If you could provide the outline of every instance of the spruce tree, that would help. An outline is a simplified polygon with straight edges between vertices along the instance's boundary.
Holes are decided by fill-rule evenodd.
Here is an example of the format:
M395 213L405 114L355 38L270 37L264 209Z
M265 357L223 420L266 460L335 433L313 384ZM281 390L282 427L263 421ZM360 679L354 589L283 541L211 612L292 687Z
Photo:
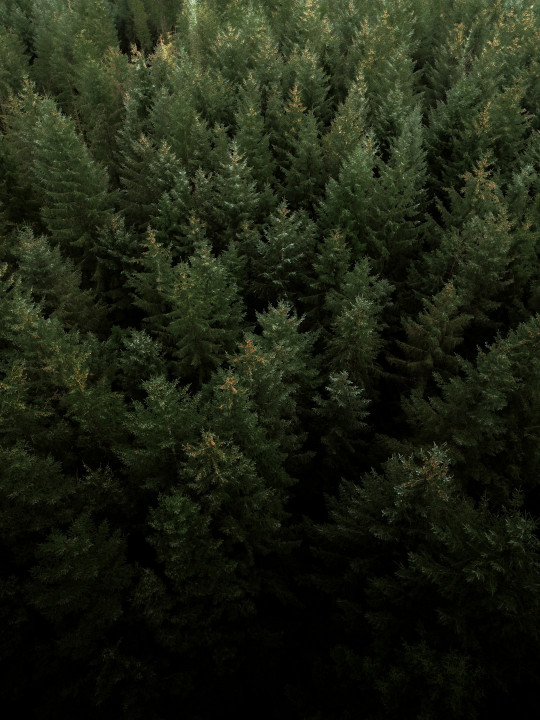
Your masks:
M332 316L331 334L327 344L326 361L333 372L346 371L354 384L361 388L371 384L376 370L376 359L384 344L380 335L385 326L381 316L384 309L389 303L389 297L393 288L388 282L372 275L369 262L365 260L355 264L354 268L345 275L342 286L335 290L329 290L326 297L326 305Z
M538 385L540 366L538 359L538 317L534 317L503 336L498 336L494 343L485 350L478 349L476 364L459 360L461 373L445 381L435 374L442 395L424 398L416 390L404 404L410 426L414 429L414 443L448 442L448 452L463 481L465 490L477 497L485 492L496 507L506 503L516 489L534 493L539 458L538 451L538 433L534 419L538 412L538 395L535 389Z
M414 716L451 718L472 710L483 711L486 695L498 702L538 683L538 663L531 663L539 631L536 611L540 584L535 522L521 512L518 500L493 513L484 503L477 506L462 494L459 473L451 471L445 449L436 445L428 451L420 450L410 457L395 456L386 463L384 473L365 476L360 484L348 480L341 485L339 497L329 500L330 522L318 528L313 536L317 556L325 570L318 576L322 589L332 600L335 616L330 654L336 686L329 697L341 706L344 718L357 709L359 689L372 717L401 717L405 706Z
M304 211L290 212L286 203L282 202L264 226L264 239L259 242L257 249L258 256L254 261L254 289L260 298L273 302L282 299L292 299L305 293L315 251L316 239L316 227Z

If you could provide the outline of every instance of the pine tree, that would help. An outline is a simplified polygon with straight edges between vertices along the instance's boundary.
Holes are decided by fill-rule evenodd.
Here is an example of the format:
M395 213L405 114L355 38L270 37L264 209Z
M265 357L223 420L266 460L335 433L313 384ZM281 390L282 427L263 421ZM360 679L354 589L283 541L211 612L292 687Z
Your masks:
M104 348L105 357L110 357L109 363L116 369L114 381L120 383L126 397L132 399L139 399L142 395L142 383L154 377L164 376L166 368L161 345L145 331L131 328L124 330L118 326L114 326Z
M331 290L335 290L340 287L346 274L351 267L351 249L345 242L343 236L339 230L334 230L325 235L318 247L313 264L314 273L310 288L302 300L308 309L306 313L307 317L318 326L327 329L330 322L329 312L325 306L326 294Z
M52 94L55 99L64 111L72 111L74 107L76 84L76 67L80 67L84 62L100 61L109 48L116 48L117 38L114 26L110 3L105 0L71 0L70 4L59 0L46 0L34 5L32 18L35 31L35 52L37 57L32 66L32 75L41 90Z
M285 172L284 190L286 199L293 209L303 208L311 212L318 201L324 187L323 161L319 136L316 120L312 112L309 112L298 131L298 136L294 152L287 152L288 163Z
M473 317L460 311L464 302L451 281L430 300L423 298L423 309L416 318L404 316L402 323L407 337L406 341L396 340L401 357L391 356L390 361L401 373L405 373L420 391L424 391L435 373L446 380L459 371L459 360L454 351L463 341L464 330Z
M358 67L361 55L361 50L355 39L360 28L365 21L365 7L345 0L340 0L331 4L327 4L325 9L328 16L329 32L328 44L326 53L332 92L338 102L343 104L350 89L358 76Z
M166 494L160 495L157 507L151 510L148 520L150 532L148 540L156 552L156 569L145 569L136 596L136 601L161 646L183 659L190 656L196 670L216 666L219 673L223 654L232 660L249 617L254 614L257 599L266 578L256 564L263 557L275 552L279 539L281 513L279 503L257 474L252 463L235 446L206 431L195 444L186 446L186 461L183 468L184 483Z
M329 500L331 522L319 528L316 551L324 565L317 579L332 601L336 619L331 654L337 687L334 699L348 714L358 708L358 686L373 717L401 717L405 706L414 716L450 718L485 706L485 694L503 701L521 688L527 692L537 682L538 664L530 664L539 631L536 611L540 581L535 523L521 512L517 501L495 514L484 505L476 506L461 494L459 478L452 476L444 449L437 446L409 457L392 457L386 464L383 476L373 472L360 483L342 482L339 497Z
M264 120L262 113L262 107L261 88L251 73L245 80L239 94L238 104L235 119L237 131L235 136L239 151L246 159L256 181L258 190L261 191L272 182L275 169L275 163L270 149L268 133L265 133Z
M534 419L538 413L538 387L540 366L538 359L538 317L533 317L503 337L499 336L494 343L485 350L478 350L476 365L460 359L461 374L444 381L435 375L442 395L425 399L415 390L404 404L410 427L414 429L414 443L448 442L448 452L468 493L478 496L485 492L496 508L507 501L513 491L518 488L531 493L535 487L538 468L538 431Z
M99 229L110 222L112 199L108 193L108 177L104 168L91 159L89 152L81 137L76 133L73 121L59 112L52 100L35 99L39 119L30 130L30 137L34 143L32 158L31 175L35 193L42 203L41 214L44 223L63 253L83 263L84 272L88 273L95 265L94 249Z
M440 287L442 283L452 281L462 299L464 311L474 316L476 325L490 326L506 294L512 292L512 264L517 254L512 230L512 226L500 188L492 178L488 160L482 160L471 173L464 175L465 182L461 193L451 190L451 211L442 215L448 230L441 234L438 248L424 258L425 271L422 286L427 290Z
M326 305L333 317L326 358L330 369L335 372L346 371L354 384L361 388L371 383L376 368L375 361L383 346L380 334L384 327L381 316L383 310L388 303L393 287L385 280L381 280L371 275L369 261L366 259L355 264L354 268L346 274L341 288L329 291L326 300Z
M330 177L337 178L342 165L365 138L367 117L367 101L366 97L367 87L362 74L360 74L350 88L345 99L338 107L332 121L330 129L323 137L323 147L325 155L325 166Z
M215 250L225 249L233 240L237 239L246 225L256 223L259 219L258 207L259 199L252 172L246 161L239 151L237 141L232 141L226 162L221 164L220 171L213 176L208 196L204 199L208 206L208 232Z
M58 318L64 327L96 332L104 321L105 309L102 304L96 303L90 290L81 290L81 273L69 258L63 259L58 247L52 247L45 236L35 237L31 229L27 228L19 232L17 251L18 269L25 287L30 290L34 302L39 304L41 313L47 317Z
M24 78L28 71L29 64L24 45L20 37L11 28L3 26L0 21L0 102L3 104L7 99L10 93L17 93L22 89Z
M200 382L207 378L209 372L225 359L225 353L233 349L241 330L243 313L235 285L222 261L212 255L209 245L204 239L196 245L194 253L187 262L181 262L173 267L170 254L157 243L154 236L149 234L148 250L143 261L144 270L133 279L138 297L136 304L146 312L148 326L162 339L167 349L177 377Z
M303 211L290 212L284 201L270 217L264 229L265 240L258 243L258 256L254 262L254 289L260 298L273 302L282 299L292 299L304 295L314 256L316 240L316 227Z
M31 570L32 579L28 583L27 590L31 605L59 631L58 646L60 654L73 660L87 659L103 646L105 633L121 616L124 597L130 583L131 571L126 561L126 543L119 530L112 530L107 521L97 524L88 513L82 513L64 530L55 528L48 535L47 539L38 545L36 552L36 563Z
M276 306L269 306L265 313L257 313L257 320L263 334L257 340L258 347L263 356L272 367L273 372L279 372L279 381L291 401L286 415L281 410L281 422L288 417L288 431L291 435L291 444L296 445L297 451L289 456L287 466L292 475L302 471L296 467L306 461L307 457L300 452L300 444L306 440L307 434L302 430L311 411L312 394L318 383L319 377L317 365L313 358L313 350L317 335L311 331L300 331L304 318L298 318L290 305L280 301ZM265 413L264 404L260 403L261 413ZM266 418L263 416L260 423L265 426ZM289 403L283 403L284 408Z
M118 322L123 325L132 321L134 316L132 297L128 282L144 248L144 244L138 237L127 230L125 226L124 216L119 213L114 213L111 218L109 224L100 229L96 249L97 266L93 278L97 296L106 302L108 310L108 316L112 323Z
M365 420L368 415L369 400L365 396L363 388L358 388L349 378L346 370L330 374L322 396L316 396L315 401L316 405L314 412L320 425L320 436L324 451L324 462L331 468L338 468L343 477L356 469L356 453L360 448L361 434L367 427Z
M328 79L321 66L316 52L311 45L306 45L301 52L295 47L288 60L287 65L284 69L284 81L286 89L298 88L302 102L308 111L311 111L319 126L323 126L328 122L330 115L330 106L328 98Z
M399 117L395 116L394 104L399 98L399 114L409 115L416 103L414 96L414 67L412 56L414 50L413 35L414 17L408 2L392 2L379 13L363 20L353 41L358 45L359 63L355 70L356 76L361 72L367 87L367 94L369 105L368 122L373 127L374 137L386 160L387 141L396 132L395 119L399 129Z
M363 256L367 246L365 235L375 184L374 169L376 164L375 151L371 136L366 136L364 140L355 147L348 159L344 160L338 179L331 178L326 187L326 197L321 206L320 214L323 227L330 229L339 229L346 243L351 245L354 259L358 259Z
M75 100L76 110L87 143L93 159L105 165L115 183L119 180L116 176L116 157L119 151L118 142L118 134L123 124L125 111L124 96L129 69L128 59L114 47L109 48L101 59L89 58L86 46L89 41L85 34L80 36L74 51L78 59L75 70L75 85L77 92Z
M175 80L172 93L164 88L156 96L150 116L151 127L156 138L167 143L182 163L183 167L191 174L201 168L209 170L209 157L211 153L211 134L207 124L197 110L197 105L194 90L190 85L195 85L198 81L198 77L194 68L189 66L186 70L182 67ZM186 63L182 55L182 66Z
M125 422L129 435L129 442L118 446L116 451L124 464L126 479L130 484L130 491L136 499L140 488L151 493L154 498L159 492L171 490L178 482L181 461L185 456L182 448L188 443L196 441L202 424L198 411L198 400L189 393L187 386L179 387L177 381L168 381L164 375L156 375L147 379L148 368L141 368L141 343L148 347L148 339L143 340L143 336L133 334L129 346L125 340L125 349L120 360L120 366L124 371L139 368L139 386L144 392L144 399L133 401L133 408L125 415ZM132 381L130 374L125 376Z
M186 174L179 159L169 145L165 141L157 148L148 136L142 134L135 139L130 138L128 147L122 152L123 160L120 169L122 188L122 204L128 223L139 233L145 233L155 217L160 213L159 202L167 203L167 197L163 198L164 194L175 194L180 201L178 211L182 211L182 205L187 209L189 190Z
M366 229L368 253L377 260L375 267L394 282L404 281L406 267L411 259L417 257L422 246L422 231L425 196L426 170L420 109L417 107L401 120L401 126L395 138L389 142L388 159L386 163L378 163L379 178L373 193L371 216Z

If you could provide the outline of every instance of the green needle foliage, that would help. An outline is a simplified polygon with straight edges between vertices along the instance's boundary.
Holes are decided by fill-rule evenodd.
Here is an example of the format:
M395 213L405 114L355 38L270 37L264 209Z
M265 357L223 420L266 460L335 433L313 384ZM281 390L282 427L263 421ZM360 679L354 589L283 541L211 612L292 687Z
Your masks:
M3 0L0 4L0 667L0 694L6 707L34 719L202 720L219 717L319 720L444 720L531 717L540 689L539 405L540 219L540 9L532 0Z

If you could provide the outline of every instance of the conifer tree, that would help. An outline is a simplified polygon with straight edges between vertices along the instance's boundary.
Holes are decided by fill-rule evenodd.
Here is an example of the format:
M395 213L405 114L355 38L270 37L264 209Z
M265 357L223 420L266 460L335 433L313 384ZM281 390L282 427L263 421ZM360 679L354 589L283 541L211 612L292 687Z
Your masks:
M169 353L177 377L202 382L211 370L225 360L225 353L233 349L241 331L243 311L237 293L237 289L224 264L220 259L213 256L207 241L201 240L196 246L193 254L188 261L179 263L173 267L170 254L156 241L151 232L148 241L148 249L143 261L144 270L134 278L134 284L138 297L135 303L146 311L149 326L162 340Z
M308 43L301 52L295 47L288 60L287 65L284 69L283 78L287 89L298 87L302 101L308 111L312 112L320 126L325 125L329 119L330 111L330 105L327 97L328 91L328 79L321 66L316 52Z
M144 380L149 371L140 367L141 358L140 348L142 337L138 335L137 350L138 357L134 357L132 345L137 338L134 333L129 346L125 340L125 358L120 359L121 367L127 370L136 362L142 370L140 386L146 396L142 399L134 401L132 409L125 415L125 424L129 434L129 442L118 446L116 450L125 468L126 479L130 484L130 491L136 499L138 487L151 492L155 498L158 492L170 491L178 482L181 462L184 457L183 448L187 443L195 442L201 429L202 421L198 414L198 399L190 395L187 386L179 387L177 381L168 381L164 375L156 375ZM146 346L149 340L144 340Z
M345 99L338 107L334 115L330 129L323 137L323 145L325 156L325 166L330 177L337 178L343 162L347 160L356 147L364 140L366 132L367 101L366 96L367 88L362 74L360 74L350 88Z
M461 193L451 190L451 210L443 215L447 229L442 235L437 249L425 256L424 263L426 270L422 284L424 288L435 288L451 279L464 302L463 309L474 317L476 325L490 325L506 294L513 292L511 268L517 254L517 249L512 226L500 188L492 177L488 161L483 160L469 173L464 176L464 186Z
M383 476L374 472L358 484L349 481L342 483L339 497L329 502L331 522L319 528L318 552L327 574L320 576L324 590L332 597L336 615L331 652L338 691L334 699L344 710L344 717L357 708L359 687L373 717L400 717L407 706L415 716L450 717L485 707L486 694L500 702L506 693L525 691L538 681L538 664L528 662L539 633L536 609L539 589L538 542L533 521L522 513L517 502L494 514L484 505L476 506L461 493L459 478L452 475L444 449L437 446L409 457L393 457L386 464Z
M395 102L399 99L399 115L403 114L407 116L413 109L416 103L414 97L414 67L412 57L414 47L412 35L413 19L409 3L397 1L389 3L381 12L364 19L359 28L354 41L359 47L359 63L355 70L356 75L361 72L367 87L369 102L368 119L373 128L375 140L383 152L383 159L386 159L388 131L393 135L398 127L393 120L400 120L395 114Z
M69 3L59 0L45 0L45 2L34 3L32 18L35 30L35 52L37 57L32 67L32 74L41 90L51 93L64 111L71 111L74 106L76 86L76 68L81 66L83 62L101 61L107 49L117 47L117 38L114 26L110 3L105 0L73 0Z
M24 77L28 72L28 57L25 53L25 48L21 39L9 26L3 26L0 22L0 103L4 103L7 99L10 93L17 93L22 89Z
M334 230L326 234L319 246L313 264L314 275L310 289L302 299L308 308L307 316L323 328L327 329L330 322L329 312L325 305L326 294L331 290L335 290L341 286L345 276L351 267L351 250L344 240L343 236L339 230Z
M401 126L389 146L387 163L378 163L379 178L375 186L372 204L371 218L367 228L369 254L377 260L375 267L379 270L384 270L386 276L394 282L403 281L408 263L412 257L418 256L418 252L421 248L426 174L425 155L422 144L422 130L420 109L417 107L401 120Z
M96 262L92 256L99 228L107 224L110 220L112 202L108 192L108 178L105 169L91 158L83 139L77 134L72 120L58 111L53 101L48 99L43 100L29 95L22 98L17 109L22 115L31 102L31 111L35 114L26 133L25 143L33 142L33 151L30 156L30 170L33 189L42 204L40 212L43 222L64 253L84 263L84 271L89 272Z
M52 247L45 236L35 237L31 229L27 228L19 232L17 251L18 269L25 287L29 289L35 302L39 304L41 313L47 317L57 317L65 328L79 328L82 332L91 331L96 332L104 321L105 307L101 303L96 303L90 290L82 290L80 286L82 281L81 273L69 258L63 258L58 247Z
M328 16L329 32L328 44L326 53L332 92L337 102L343 103L350 88L358 76L358 70L361 49L355 41L356 36L361 26L365 21L365 6L343 0L326 5L326 12Z
M408 376L416 388L423 391L430 382L435 372L440 377L447 379L459 370L459 360L454 350L463 342L464 330L473 317L460 311L464 302L451 281L430 300L423 298L423 309L416 318L404 317L402 322L406 335L406 341L396 340L401 357L392 356L389 361L397 367L398 371Z
M254 262L254 288L259 297L275 302L280 299L291 299L304 294L315 252L316 236L316 227L303 211L290 212L283 201L270 218L264 229L265 239L260 241L258 247L258 256Z
M376 181L374 175L375 161L375 150L372 139L369 135L353 149L349 158L343 162L338 179L331 178L326 187L326 197L321 206L321 222L326 229L339 229L346 243L351 245L354 259L359 259L364 253L367 247L365 235L370 211L370 207Z
M184 206L187 205L188 189L186 175L179 159L168 144L164 141L158 149L147 135L142 134L135 138L130 138L128 148L122 152L123 159L120 169L122 188L122 204L128 223L139 233L145 233L153 218L159 213L158 206L163 194L173 192L178 196Z
M233 240L237 239L243 228L247 225L259 221L258 205L259 199L252 172L246 161L239 151L237 141L232 141L226 162L221 164L220 170L213 176L209 190L209 196L204 199L208 206L208 231L215 250L225 249Z
M338 468L344 477L346 471L349 475L355 467L355 455L360 446L362 431L367 430L367 422L369 401L365 396L364 389L356 386L349 378L347 370L330 374L322 395L316 396L314 413L320 426L320 437L325 452L324 461L331 468Z
M246 159L256 181L258 190L261 191L272 182L275 169L275 163L270 149L268 133L265 133L264 119L262 113L262 107L261 88L251 73L244 81L240 91L235 119L237 129L235 136L239 151Z
M75 71L75 84L77 95L75 100L77 116L80 120L85 138L93 158L107 167L112 179L117 183L116 170L116 158L118 151L118 134L123 124L125 108L123 92L126 86L129 69L128 59L114 47L108 48L102 58L87 57L88 53L86 45L89 41L85 35L81 35L74 52L78 58Z
M123 595L129 586L131 573L125 557L126 543L120 532L112 529L107 521L97 524L86 511L80 515L64 530L54 528L36 550L36 563L32 568L27 590L32 606L60 631L58 648L60 655L76 661L94 654L96 648L103 647L105 633L122 615Z
M328 342L327 361L331 370L337 372L345 370L354 384L361 388L371 383L375 370L375 361L383 345L380 333L385 328L381 316L383 310L388 303L393 287L385 280L381 280L371 275L369 261L366 259L355 264L354 268L346 274L341 288L328 291L325 302L333 317L330 338Z
M295 151L287 153L288 163L285 172L285 197L293 209L301 207L311 212L321 196L324 184L323 161L319 136L316 120L312 112L309 112L299 131Z
M436 376L442 394L425 399L415 390L404 404L409 423L414 430L414 443L448 442L448 451L466 491L476 497L485 492L496 508L507 502L516 488L530 493L535 487L539 461L538 446L538 431L534 419L538 413L538 394L535 389L539 381L540 364L538 360L538 317L533 317L503 337L499 336L494 343L485 350L478 349L476 365L460 359L461 374L444 381Z
M168 600L169 611L162 621L173 628L175 641L188 648L201 642L201 632L211 644L226 627L226 622L237 621L253 612L254 601L260 589L261 578L254 565L257 555L266 555L273 550L278 536L281 515L279 505L256 472L252 462L246 459L238 449L210 433L204 433L198 442L185 448L187 457L182 472L184 483L168 494L160 495L158 507L150 512L149 523L153 531L148 539L156 549L158 561L174 592Z
M190 175L200 168L209 169L209 157L211 153L211 134L206 122L198 111L195 89L199 80L197 69L182 49L173 64L174 70L171 77L170 90L165 86L156 94L150 115L150 121L154 136L168 144Z

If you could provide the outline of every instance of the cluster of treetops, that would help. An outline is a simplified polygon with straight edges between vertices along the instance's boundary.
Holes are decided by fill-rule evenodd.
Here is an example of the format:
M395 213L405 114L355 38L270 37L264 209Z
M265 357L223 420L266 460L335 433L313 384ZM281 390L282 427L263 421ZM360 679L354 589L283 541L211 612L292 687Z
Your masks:
M0 4L0 598L2 701L39 720L68 718L201 719L223 716L317 720L445 720L515 714L540 691L540 323L540 5L529 0L3 0Z

